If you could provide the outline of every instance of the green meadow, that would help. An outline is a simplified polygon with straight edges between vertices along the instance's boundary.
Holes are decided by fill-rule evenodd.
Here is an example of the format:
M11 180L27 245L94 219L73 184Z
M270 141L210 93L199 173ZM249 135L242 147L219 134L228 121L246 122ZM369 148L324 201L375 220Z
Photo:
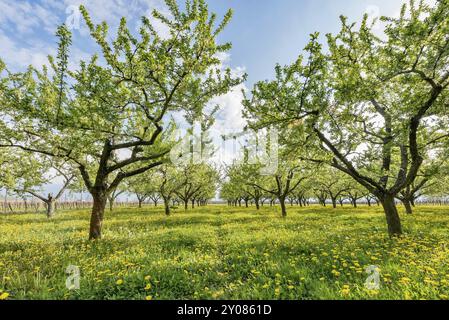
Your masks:
M213 205L186 211L179 208L166 217L162 208L149 207L117 209L106 214L103 239L88 242L86 232L89 221L89 210L60 212L51 221L41 214L0 215L0 295L5 299L141 299L152 300L175 299L449 299L449 233L449 207L418 206L412 216L400 211L405 234L399 238L390 238L386 230L385 217L381 208L364 206L355 209L348 206L334 210L317 206L288 208L288 217L282 218L278 207L247 208ZM73 283L73 269L66 270L71 265L80 270L79 289L68 290L67 284ZM374 271L379 277L379 287L370 289L364 284Z

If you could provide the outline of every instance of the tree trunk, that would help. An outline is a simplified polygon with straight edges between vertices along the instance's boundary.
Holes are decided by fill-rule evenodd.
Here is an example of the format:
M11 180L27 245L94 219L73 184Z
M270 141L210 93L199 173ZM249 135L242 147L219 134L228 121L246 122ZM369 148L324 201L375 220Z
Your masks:
M400 219L396 206L395 201L395 197L392 195L387 194L383 196L381 201L386 217L389 235L392 236L400 236L402 233L402 228Z
M50 219L54 217L55 209L55 201L53 200L49 200L47 201L46 202L46 209L47 218Z
M260 208L259 200L257 197L255 200L256 209L259 210Z
M408 214L412 214L413 213L412 206L410 200L406 199L401 199L401 201L403 204L406 210L407 215Z
M109 210L112 211L113 211L114 201L115 200L111 197L109 197Z
M335 210L337 207L337 199L335 198L331 198L333 207Z
M171 214L170 209L170 199L168 199L164 198L164 202L165 212L166 216L169 216Z
M138 207L139 209L142 208L142 202L144 202L140 199L138 199Z
M286 217L287 215L287 213L285 203L285 199L281 197L280 196L279 200L281 208L282 216L282 217Z
M107 201L107 197L103 190L92 194L93 200L93 204L90 222L89 240L93 240L100 239L102 235L102 226L104 215L104 213Z

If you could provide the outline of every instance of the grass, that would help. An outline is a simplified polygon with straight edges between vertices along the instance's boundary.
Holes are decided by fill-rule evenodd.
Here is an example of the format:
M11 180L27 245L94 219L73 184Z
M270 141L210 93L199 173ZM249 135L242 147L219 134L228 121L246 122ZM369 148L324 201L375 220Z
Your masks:
M287 219L280 218L279 209L264 207L259 212L252 208L230 208L219 205L196 209L187 213L179 210L169 217L165 217L161 208L121 209L107 214L104 229L104 239L97 242L87 242L88 210L60 212L54 220L48 221L44 215L31 214L0 216L0 298L7 299L429 299L449 299L449 207L418 207L412 216L401 213L405 234L401 239L388 239L383 212L377 207L344 208L334 209L315 206L307 208L291 207ZM77 265L81 271L80 290L66 289L66 268L70 265ZM364 284L368 275L364 269L374 264L380 272L380 290L368 290Z

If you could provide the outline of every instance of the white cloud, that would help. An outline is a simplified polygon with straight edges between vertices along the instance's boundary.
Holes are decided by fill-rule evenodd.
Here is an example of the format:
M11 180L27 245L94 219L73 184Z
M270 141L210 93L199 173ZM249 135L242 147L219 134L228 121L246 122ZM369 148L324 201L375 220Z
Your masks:
M48 62L47 56L50 54L54 54L55 52L54 48L50 48L44 43L37 43L30 45L26 47L22 47L16 42L10 38L6 35L0 30L0 43L2 44L0 47L0 56L11 69L15 71L22 70L31 64L37 67L40 67Z
M34 32L37 30L45 30L48 32L53 32L58 22L58 16L48 8L37 3L9 0L2 0L0 3L0 24L5 28L9 28L13 31L21 34L25 34Z

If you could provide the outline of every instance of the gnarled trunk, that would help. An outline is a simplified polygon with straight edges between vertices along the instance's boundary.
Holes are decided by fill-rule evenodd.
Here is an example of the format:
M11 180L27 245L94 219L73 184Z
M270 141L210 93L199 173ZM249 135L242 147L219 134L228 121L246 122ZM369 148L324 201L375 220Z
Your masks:
M337 207L337 199L333 197L331 199L333 208L336 209Z
M114 199L113 197L109 197L109 209L112 213L114 206Z
M165 198L163 199L164 201L165 212L166 216L169 216L171 214L170 209L170 200L169 198Z
M282 217L286 217L287 215L287 213L285 203L285 198L281 197L280 196L279 200L281 208Z
M94 240L102 238L102 226L104 215L104 213L107 201L107 196L104 191L97 191L92 194L93 200L93 204L90 222L89 240Z
M388 194L382 195L381 201L386 217L389 235L392 236L400 236L402 233L402 228L400 219L397 208L395 202L395 196Z
M401 199L401 201L403 204L406 210L407 215L408 214L412 214L413 212L412 208L411 201L407 199Z
M51 199L51 200L46 201L46 214L49 219L53 218L55 213L55 201Z

